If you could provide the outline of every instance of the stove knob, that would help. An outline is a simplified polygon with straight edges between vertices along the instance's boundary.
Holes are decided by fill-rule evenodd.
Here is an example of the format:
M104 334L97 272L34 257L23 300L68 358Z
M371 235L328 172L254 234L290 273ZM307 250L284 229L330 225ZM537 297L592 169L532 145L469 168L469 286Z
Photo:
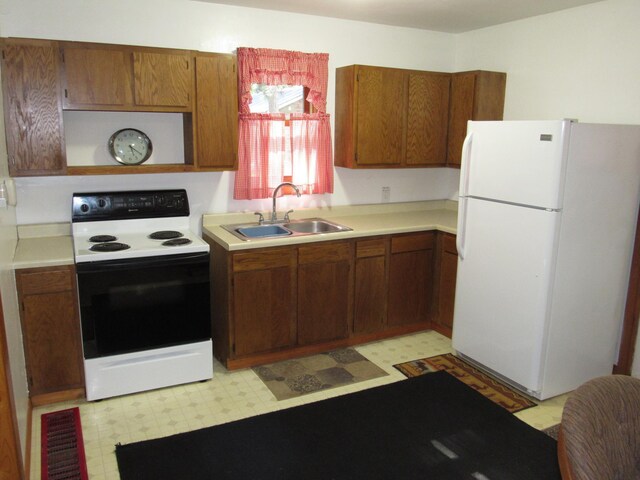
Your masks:
M97 203L98 203L98 207L103 208L105 208L107 206L107 202L104 198L100 198Z
M84 203L80 205L80 211L83 213L87 213L90 209L89 205L85 203Z

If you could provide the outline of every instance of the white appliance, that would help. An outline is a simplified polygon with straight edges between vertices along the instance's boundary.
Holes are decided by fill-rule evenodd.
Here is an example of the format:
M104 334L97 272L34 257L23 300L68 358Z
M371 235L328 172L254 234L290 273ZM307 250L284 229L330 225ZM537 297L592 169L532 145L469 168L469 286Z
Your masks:
M209 245L190 230L188 197L185 189L179 190L160 190L74 193L72 205L72 227L82 334L86 396L89 401L180 384L210 379L213 375L213 359L210 316Z
M459 254L452 345L457 354L538 399L544 399L570 391L591 378L611 373L616 357L624 310L640 196L640 126L584 124L573 121L505 121L469 122L461 169L457 241Z

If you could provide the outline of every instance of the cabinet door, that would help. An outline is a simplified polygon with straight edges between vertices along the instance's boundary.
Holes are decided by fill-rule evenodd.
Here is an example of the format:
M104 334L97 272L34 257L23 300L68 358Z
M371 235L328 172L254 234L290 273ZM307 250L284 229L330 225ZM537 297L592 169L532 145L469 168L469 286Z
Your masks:
M476 76L474 72L460 73L453 74L451 82L451 99L449 120L448 143L448 165L460 166L462 146L466 135L467 121L473 119L473 108Z
M502 120L503 115L506 79L506 74L501 72L477 71L456 73L452 75L451 84L451 96L449 118L447 157L447 166L459 167L461 162L462 145L466 135L468 120Z
M396 326L428 322L431 298L433 269L434 247L434 235L431 231L423 233L397 236L392 237L389 271L388 310L387 322L388 326Z
M198 169L236 169L237 165L238 131L237 133L238 117L237 78L235 56L219 54L199 54L196 58L196 88L197 94L196 109L197 150L196 163Z
M64 94L63 107L69 109L78 109L131 106L133 102L132 93L131 66L130 51L119 47L111 48L103 47L99 48L74 46L63 46L63 78Z
M377 332L384 328L386 316L386 296L387 286L386 261L387 243L386 239L373 239L356 241L356 254L354 300L354 323L353 330L355 334Z
M390 165L400 165L404 156L404 149L406 90L405 72L401 70L373 67L358 66L357 71L357 139L356 154L357 164L361 166Z
M64 174L66 170L66 162L62 121L62 110L59 96L60 88L58 77L58 51L54 42L40 41L26 41L22 43L18 41L4 40L2 47L2 79L6 140L10 175L15 176Z
M436 279L435 294L437 301L434 323L434 328L441 333L451 338L453 323L457 266L458 256L455 241L455 235L444 233L438 233Z
M407 127L406 144L406 166L445 165L447 153L447 135L449 108L450 75L427 72L410 72L408 83Z
M351 286L352 258L350 242L331 242L325 244L299 247L298 260L298 344L303 345L348 337L351 312Z
M134 96L136 105L147 106L183 108L190 111L192 98L191 94L193 82L191 59L188 53L159 53L143 51L133 51L134 82Z
M281 248L259 252L252 252L233 254L233 277L232 310L233 340L235 357L264 352L291 345L295 342L295 325L296 313L295 290L295 248Z
M21 308L21 316L30 396L84 387L80 325L73 267L56 267L52 268L18 270L16 276Z

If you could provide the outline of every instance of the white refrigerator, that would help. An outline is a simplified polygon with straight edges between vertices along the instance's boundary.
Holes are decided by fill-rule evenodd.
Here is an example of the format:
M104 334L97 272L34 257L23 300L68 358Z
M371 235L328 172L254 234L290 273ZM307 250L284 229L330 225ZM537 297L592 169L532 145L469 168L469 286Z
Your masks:
M555 121L470 121L464 146L460 178L457 243L459 255L452 341L453 348L457 354L537 399L546 399L572 390L589 379L610 373L616 360L625 304L640 196L640 126L584 124L567 120Z

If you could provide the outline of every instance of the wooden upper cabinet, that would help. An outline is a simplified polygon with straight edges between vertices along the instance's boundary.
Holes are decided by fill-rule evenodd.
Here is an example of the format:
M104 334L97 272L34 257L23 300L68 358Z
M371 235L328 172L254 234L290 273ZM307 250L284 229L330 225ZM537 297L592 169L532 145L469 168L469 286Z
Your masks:
M130 106L133 102L131 86L132 82L129 56L126 51L118 47L112 48L105 47L97 48L70 47L63 47L63 71L64 93L63 104L65 109L82 109L87 107L108 106L119 107Z
M198 169L237 169L238 127L238 107L236 57L232 55L198 53L195 59L197 98L195 108L196 134L196 164Z
M356 95L354 99L356 106L356 146L355 150L356 162L359 166L401 165L404 149L403 141L405 125L405 106L406 86L404 80L404 71L391 69L358 66L356 72Z
M71 42L61 42L63 96L64 109L77 110L100 110L188 112L192 111L194 77L191 51L132 47L119 45L94 44Z
M447 166L459 167L461 162L462 147L466 134L468 120L502 120L503 116L506 81L506 74L501 72L476 71L453 73L451 81L451 93L449 117L447 156Z
M191 110L193 74L192 60L189 53L157 53L145 51L133 51L135 104L141 106L176 107Z
M47 41L3 39L2 44L2 76L6 140L10 175L14 176L23 175L47 175L64 174L66 170L66 162L62 116L62 110L59 98L58 63L57 46L55 42Z
M446 160L446 129L448 121L449 91L450 74L356 65L336 69L336 144L335 165L352 168L367 167L381 168L390 167L411 167L444 165Z
M427 72L410 72L408 83L407 125L406 146L406 166L415 166L442 165L445 161L447 153L447 130L449 103L450 75Z

